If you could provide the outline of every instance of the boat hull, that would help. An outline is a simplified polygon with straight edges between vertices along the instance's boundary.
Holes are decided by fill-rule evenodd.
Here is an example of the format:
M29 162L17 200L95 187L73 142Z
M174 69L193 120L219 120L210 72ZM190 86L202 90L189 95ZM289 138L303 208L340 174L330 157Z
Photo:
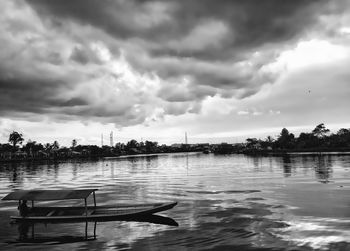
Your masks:
M165 203L143 204L137 205L109 206L87 207L87 212L84 207L35 207L26 217L16 216L11 216L11 219L18 221L47 221L51 222L60 221L93 221L124 220L131 220L132 218L147 215L151 215L163 211L168 210L172 208L177 205L177 202L170 203Z

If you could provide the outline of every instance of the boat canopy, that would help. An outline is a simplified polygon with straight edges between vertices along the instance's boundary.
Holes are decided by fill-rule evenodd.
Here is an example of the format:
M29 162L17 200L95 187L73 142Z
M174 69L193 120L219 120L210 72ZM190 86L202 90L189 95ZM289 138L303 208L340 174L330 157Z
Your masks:
M12 192L5 196L2 200L18 200L39 201L46 201L59 200L82 199L86 199L90 194L94 192L99 189L66 189L62 190L20 190Z

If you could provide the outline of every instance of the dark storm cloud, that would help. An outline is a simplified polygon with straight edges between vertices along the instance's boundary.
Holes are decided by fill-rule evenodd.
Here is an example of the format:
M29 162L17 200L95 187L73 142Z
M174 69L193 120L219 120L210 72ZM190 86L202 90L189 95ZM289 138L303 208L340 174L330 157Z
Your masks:
M292 39L299 36L301 32L314 23L323 10L323 5L327 1L317 0L300 0L292 1L270 0L258 1L260 0L239 0L217 1L206 0L202 1L186 1L182 2L181 7L176 13L176 17L178 30L171 35L170 39L178 40L178 36L183 36L189 32L189 27L194 27L203 20L219 20L228 26L230 32L228 37L224 39L221 46L213 47L208 50L201 50L181 48L172 48L168 46L158 48L154 50L155 55L164 54L187 57L193 57L207 59L226 59L234 57L238 59L248 50L256 50L261 46L272 43L278 43Z
M51 20L71 20L83 25L89 25L103 30L116 39L141 48L145 56L131 49L126 49L125 53L128 61L138 70L142 72L154 72L164 80L191 76L194 85L204 85L216 88L219 95L225 92L224 96L246 97L259 91L262 85L273 82L276 76L268 72L262 72L261 66L271 63L275 60L268 51L279 47L282 48L292 40L297 40L303 32L316 23L319 16L327 10L329 0L295 0L291 1L271 0L227 0L215 1L209 0L187 1L106 1L91 0L61 1L27 0L44 19ZM90 58L82 50L76 49L70 58L86 65ZM252 54L257 51L262 51L261 62L253 62L248 66L244 63L251 60ZM187 90L193 94L193 88ZM228 90L237 90L236 94ZM186 95L185 101L189 97L194 95ZM227 96L226 90L232 94Z
M72 53L70 57L71 60L78 62L85 65L86 64L90 61L90 58L88 54L81 49L76 47Z
M92 86L85 86L86 91L71 93L74 89L70 83L48 78L44 79L36 78L2 78L0 81L0 116L20 117L28 120L32 120L33 115L49 115L53 120L60 121L79 120L82 118L89 119L95 119L107 123L115 123L119 125L126 125L142 123L147 114L141 107L140 111L135 111L133 101L129 102L123 102L123 100L113 101L113 94L107 94L113 91L109 89L103 93L99 92ZM92 92L92 98L87 94Z
M79 47L75 47L72 52L70 58L72 60L78 63L85 65L89 63L101 64L101 61L97 58L95 54L90 48L86 48L86 47L81 46Z
M63 89L67 88L66 84L59 80L37 79L32 79L6 78L4 79L0 79L0 114L9 114L18 112L35 113L50 113L50 110L60 109L67 106L71 107L88 105L85 101L80 98L63 98L58 96L57 93L62 93Z
M208 0L186 1L106 1L90 0L61 1L29 0L27 1L42 15L53 19L57 17L67 18L88 25L98 27L118 38L126 39L137 37L159 43L160 48L153 49L155 54L171 53L178 56L204 56L212 58L228 56L227 51L218 48L208 51L199 51L195 49L179 48L172 50L166 46L168 41L176 40L187 35L197 25L206 20L218 20L224 22L232 32L229 38L224 41L224 46L230 50L230 54L237 54L232 49L252 48L267 43L279 42L293 38L315 21L317 17L325 11L324 4L330 1L322 0L295 0L291 1L271 0L226 0L216 1Z
M282 50L293 45L308 31L315 27L321 14L332 11L327 0L250 0L146 1L120 0L113 1L89 0L61 1L30 0L20 1L2 3L15 14L4 17L1 27L0 41L6 50L0 51L1 69L0 74L8 76L0 81L0 113L13 111L52 114L63 119L97 117L104 121L116 121L122 124L141 123L155 114L155 110L163 110L165 114L178 115L190 112L199 113L204 99L208 97L236 98L241 99L256 94L264 84L274 82L278 75L267 66L274 62ZM23 10L23 18L15 10Z
M126 38L136 36L137 33L141 36L147 36L151 37L150 32L154 35L159 28L155 29L152 28L153 24L158 26L155 15L159 14L161 20L163 10L161 1L156 3L161 7L159 8L146 1L102 1L94 0L54 1L28 0L27 2L33 6L37 10L40 15L49 17L49 19L57 21L56 17L67 18L80 22L82 24L92 25L100 28L120 38Z

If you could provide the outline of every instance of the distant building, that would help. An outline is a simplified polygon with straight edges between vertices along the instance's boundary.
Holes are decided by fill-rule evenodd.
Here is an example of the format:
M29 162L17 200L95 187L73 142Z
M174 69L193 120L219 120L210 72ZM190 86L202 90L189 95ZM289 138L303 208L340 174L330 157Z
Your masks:
M176 144L172 144L171 147L176 148L182 148L183 144L174 143Z

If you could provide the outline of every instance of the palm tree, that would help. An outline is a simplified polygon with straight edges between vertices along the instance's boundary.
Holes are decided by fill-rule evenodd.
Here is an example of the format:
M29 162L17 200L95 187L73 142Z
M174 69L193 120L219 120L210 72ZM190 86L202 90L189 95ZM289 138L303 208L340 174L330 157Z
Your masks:
M51 153L52 147L53 146L49 143L46 143L44 146L45 151L46 155L46 157L49 157Z
M273 137L269 136L267 136L266 141L267 142L270 144L272 144L274 141Z
M48 152L52 149L50 148L52 148L50 143L46 143L44 146L45 151Z
M78 140L74 139L72 141L72 149L76 149L75 148L77 145L77 141Z
M17 144L23 144L21 143L25 140L24 139L22 134L15 131L13 131L9 136L9 140L8 140L11 144L12 142L13 150L14 152L16 149Z
M52 149L54 150L58 150L59 148L59 143L57 141L54 141L53 145L52 143Z
M55 159L58 155L59 145L60 144L56 141L55 140L51 146L53 148L51 148L53 151L53 156Z

